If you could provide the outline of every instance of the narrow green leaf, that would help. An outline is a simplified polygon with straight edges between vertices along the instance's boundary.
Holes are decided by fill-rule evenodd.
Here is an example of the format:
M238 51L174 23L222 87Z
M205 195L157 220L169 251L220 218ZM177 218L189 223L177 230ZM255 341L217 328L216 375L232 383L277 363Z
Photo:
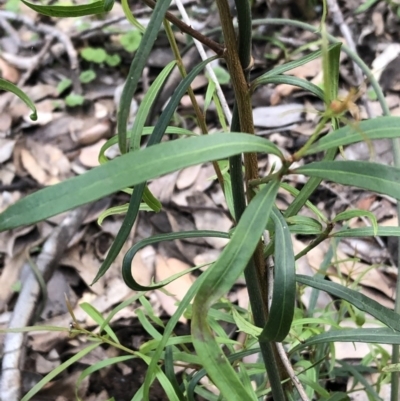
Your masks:
M30 3L25 0L21 0L25 5L37 12L44 15L52 17L60 17L64 18L69 17L78 17L103 13L106 11L110 11L114 2L109 0L103 1L96 1L92 3L86 4L76 5L70 6L48 5L41 5Z
M307 176L316 177L324 179L345 185L349 185L388 195L400 200L400 169L393 167L370 162L354 161L338 161L326 162L322 161L308 164L295 170L296 173L303 174Z
M350 400L349 396L345 393L341 392L337 392L330 396L326 401L350 401Z
M228 244L224 249L218 260L204 274L205 278L195 298L192 309L192 333L194 346L208 374L225 398L234 401L244 401L257 399L254 393L250 394L241 382L233 368L222 351L214 336L208 323L207 314L213 303L228 292L245 268L259 241L270 215L279 186L279 182L273 180L261 190L253 199L245 210Z
M99 361L94 364L83 370L79 376L75 386L75 393L77 401L83 401L79 396L79 387L86 377L91 376L95 372L109 366L129 360L137 357L134 355L123 355Z
M283 84L295 86L305 90L311 93L320 99L324 101L324 94L321 88L309 81L294 76L284 75L277 75L264 79L264 84Z
M99 346L102 343L98 342L95 342L75 354L69 359L54 369L42 379L26 394L24 396L20 401L28 401L37 393L47 384L59 374L61 373L74 363L78 361L83 357Z
M333 330L322 333L308 339L294 348L294 349L290 351L292 353L309 346L323 343L336 342L357 342L381 344L395 344L400 345L400 336L398 332L388 328L354 328L350 329Z
M289 226L289 230L292 234L309 235L318 235L320 234L324 231L313 226L308 225L294 224L290 224Z
M270 70L253 81L251 85L253 89L254 88L265 83L268 78L278 75L282 74L293 69L304 65L311 61L320 57L322 53L321 50L318 50L297 60L292 61L279 66L274 68ZM329 49L333 48L336 45L330 45Z
M382 368L382 372L390 373L395 372L400 372L400 363L395 363L397 364L390 364Z
M142 309L138 309L135 311L141 326L151 337L156 339L159 340L163 337L162 336L156 329L149 320Z
M213 98L214 92L215 94L216 87L215 83L209 79L209 80L205 97L204 102L204 114L206 114L206 112Z
M118 338L115 333L112 329L108 324L104 325L104 320L105 320L101 314L95 307L90 304L86 302L84 302L80 304L81 309L99 325L110 337L115 343L119 344L119 342Z
M36 121L37 119L37 111L35 106L31 99L20 89L17 86L10 82L2 78L0 78L0 90L4 90L12 93L19 97L32 111L32 113L30 116L31 120Z
M324 214L312 203L308 200L306 200L304 204L307 207L322 221L326 222L327 223L328 221ZM302 192L290 185L284 182L281 182L281 188L285 189L287 191L293 196L297 199L298 195ZM297 209L296 207L296 211L292 213L289 213L285 212L284 215L287 218L293 217L297 216ZM306 185L308 184L307 182Z
M357 7L355 11L354 11L356 14L361 13L366 11L379 1L380 0L366 0L364 3Z
M139 23L137 19L135 18L130 9L128 2L128 0L121 0L121 3L123 11L126 17L130 23L134 26L142 33L146 32L145 31L145 29L143 25Z
M153 104L159 92L172 70L176 64L175 59L168 64L156 78L145 95L140 105L137 113L132 127L127 136L130 137L130 151L137 150L140 148L140 142L146 120Z
M262 328L260 328L251 323L248 319L244 318L237 310L233 308L232 311L232 315L239 330L240 331L253 337L256 338L261 334L262 330Z
M398 314L359 292L330 281L321 279L317 279L303 275L296 275L296 280L300 283L326 292L350 303L360 310L370 314L378 320L390 327L390 328L399 332L400 330L400 320Z
M170 337L165 345L167 347L173 345L187 344L191 344L192 340L191 334L186 336ZM157 339L153 339L148 341L140 346L140 352L147 354L157 348L159 344L161 339L159 338ZM218 337L217 340L220 344L233 345L239 345L239 342L231 339L226 337ZM194 358L198 359L197 357ZM193 356L195 355L190 355Z
M186 309L188 308L192 299L197 292L204 280L205 275L201 275L193 284L189 289L186 294L182 300L178 305L176 312L171 316L164 330L163 336L157 348L152 355L150 364L146 374L145 381L143 387L143 399L149 399L149 391L152 383L155 377L155 372L158 367L159 360L161 357L164 349L167 344L176 325Z
M112 310L104 321L100 327L100 332L103 330L106 325L108 325L111 320L117 313L138 300L142 295L143 297L143 293L137 293L137 294L122 302L118 305L112 309Z
M162 205L160 201L154 196L148 187L147 185L144 189L143 194L143 202L153 211L157 213L161 211L162 207Z
M377 220L374 214L368 211L359 209L355 209L353 210L349 210L342 212L335 216L335 217L332 221L332 222L336 222L345 220L349 220L356 217L368 217L370 220L374 231L374 235L377 235L378 225Z
M185 231L176 233L172 233L156 235L140 241L130 248L123 259L122 268L122 275L125 282L128 287L136 291L147 291L163 287L172 281L191 271L197 267L189 269L183 272L178 273L155 285L147 286L142 286L133 278L131 268L133 259L139 250L149 245L164 241L169 241L179 239L207 237L216 237L229 239L229 234L227 233L215 231L197 230L199 231Z
M204 368L195 373L192 377L187 388L187 393L188 401L195 401L194 392L197 385L204 376L206 376L206 372ZM231 362L240 361L244 358L243 357L259 353L261 348L257 348L247 349L228 356L228 360Z
M400 117L384 116L348 125L324 136L311 146L307 153L308 155L313 154L333 148L367 140L395 138L400 137Z
M341 43L337 43L329 46L329 42L327 36L325 22L321 30L322 42L323 43L322 48L323 70L324 76L324 93L325 103L328 107L332 101L336 99L338 95L339 73L340 61Z
M361 373L359 369L358 369L353 365L348 363L343 360L341 360L337 362L346 370L348 374L345 376L353 376L354 380L354 386L356 381L360 382L360 384L364 386L365 390L372 398L372 400L377 401L384 401L375 390L365 375L365 374Z
M166 376L170 382L174 389L180 401L186 401L186 399L183 393L177 380L174 363L174 356L173 349L170 345L166 348L165 355L165 372Z
M132 128L128 134L128 138L130 135L130 144L129 151L132 151L140 149L140 143L145 123L152 106L159 92L165 81L176 64L175 60L167 65L154 81L150 87L141 103L135 118ZM150 208L156 212L160 211L162 207L161 202L152 194L147 185L146 186L143 195L143 200Z
M176 394L174 388L171 383L168 379L165 374L158 365L159 364L152 365L153 361L153 358L138 352L136 352L136 355L145 361L149 366L146 372L150 372L156 376L159 382L162 386L166 394L169 401L180 401L178 396ZM148 394L145 390L145 386L143 386L143 397L136 398L136 394L133 399L140 401L149 399Z
M296 290L295 267L295 258L291 239L291 235L286 222L278 209L275 206L272 211L272 217L275 227L274 278L272 300L268 319L259 338L260 341L271 341L282 342L289 332L294 316Z
M143 70L147 62L148 58L158 34L161 24L167 10L168 10L171 0L164 0L156 3L147 28L144 33L138 49L132 62L121 97L117 117L117 121L119 141L119 146L122 154L126 153L127 147L126 136L131 103Z
M128 203L125 204L109 208L100 214L97 220L97 224L101 226L105 218L113 215L122 214L126 213L128 209L129 205ZM147 204L143 203L140 206L139 210L144 211L151 211L154 210L150 208Z
M103 164L109 161L105 154L106 151L112 146L118 143L118 135L115 135L106 141L100 150L98 160L99 160L99 164ZM182 136L198 136L198 135L189 130L177 127L170 126L165 130L165 134L172 134ZM142 136L147 135L151 135L153 132L155 127L151 126L143 127ZM127 138L128 140L130 137L131 133L129 130Z
M400 227L394 226L382 227L378 226L376 230L372 227L349 228L341 230L331 234L332 237L340 238L353 237L369 237L377 235L378 236L384 236L382 237L389 236L400 237Z
M0 232L24 225L28 225L109 195L121 189L139 184L148 180L188 166L202 163L206 161L222 159L243 152L264 152L269 153L279 151L273 144L265 139L245 134L216 134L208 136L195 137L163 143L135 152L129 153L93 169L82 175L41 190L22 199L0 214ZM135 169L135 174L132 174L132 165Z
M148 299L147 299L144 295L139 298L139 301L143 307L145 312L149 318L153 321L153 323L163 328L165 327L164 323L160 317L155 315L155 311L153 309L154 304L150 303Z
M289 225L294 225L304 226L319 232L323 230L323 227L321 223L317 220L306 216L296 215L297 216L292 216L287 218L286 220Z
M107 12L112 10L115 0L104 0L104 11Z
M18 328L14 328L0 329L0 334L13 333L33 332L46 331L50 331L69 332L69 328L65 327L49 326L43 325L45 326L29 326Z
M304 204L306 204L311 195L319 186L322 180L319 178L312 178L308 180L294 200L289 206L284 213L284 216L287 217L295 215L300 211ZM325 155L323 161L330 161L334 159L336 155L337 151L334 147L328 151Z

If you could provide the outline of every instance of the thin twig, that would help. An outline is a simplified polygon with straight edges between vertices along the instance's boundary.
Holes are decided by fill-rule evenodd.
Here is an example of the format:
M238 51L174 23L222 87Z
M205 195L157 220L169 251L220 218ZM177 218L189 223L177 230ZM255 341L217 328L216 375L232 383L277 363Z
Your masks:
M68 56L72 75L73 87L75 94L81 94L82 90L81 85L79 79L79 69L78 54L73 45L71 40L69 36L56 28L42 23L36 23L30 18L24 15L19 14L9 11L0 10L0 16L6 19L15 21L19 22L23 24L33 31L48 35L53 37L63 44L66 52Z
M18 87L23 87L27 81L28 81L32 74L38 67L48 51L54 38L52 37L48 37L43 47L38 54L30 58L27 67L28 67L24 74L20 78L18 82ZM12 101L14 99L14 95L8 92L3 94L1 98L0 106L0 110L4 110ZM6 60L10 60L6 57L5 58ZM3 53L3 58L5 55Z
M343 16L342 12L336 0L326 0L329 11L332 17L333 21L339 28L343 36L346 41L348 46L353 52L357 53L356 46L351 32L349 27L346 23ZM353 59L353 67L356 79L357 85L360 86L364 80L363 73L361 69ZM365 108L369 118L373 118L372 112L365 94L360 97Z
M52 43L54 39L54 37L50 36L46 38L46 41L44 45L40 51L34 58L34 59L29 67L25 73L23 74L18 82L18 86L21 87L28 81L32 74L38 67L40 63L49 50Z
M126 22L128 27L132 29L132 26L127 20L125 15L119 16L110 18L102 21L96 21L92 22L90 28L80 31L74 32L69 35L71 39L87 39L95 34L99 31L111 25L115 25L121 22ZM135 16L139 16L145 14L149 12L148 8L142 8L134 11Z
M21 42L18 33L14 28L7 20L6 18L0 17L0 25L6 33L7 33L14 43L17 49L20 46Z
M48 281L52 275L58 261L63 254L69 242L81 224L91 205L86 205L69 213L62 223L57 227L46 241L38 258L36 263L43 278ZM24 333L8 333L5 338L4 345L4 356L2 362L2 375L0 385L0 399L6 401L19 401L21 398L21 371L25 354L24 343L25 337ZM35 312L35 309L40 292L40 286L33 272L31 270L29 275L24 282L9 323L9 328L21 328L29 325Z
M214 71L209 63L206 67L207 72L211 80L215 85L217 95L220 101L226 118L229 125L231 125L232 118L232 114L221 87L216 76ZM188 25L191 26L191 21L181 0L174 0L182 17L184 22ZM194 43L202 60L206 60L208 57L201 42L195 39L194 38Z
M190 26L183 22L173 14L166 11L165 18L180 29L181 31L186 33L198 40L202 43L207 46L217 54L217 55L222 56L224 53L225 48L220 44L216 42L208 37L202 34L198 31L194 29ZM143 0L143 2L151 8L154 9L156 3L152 0Z

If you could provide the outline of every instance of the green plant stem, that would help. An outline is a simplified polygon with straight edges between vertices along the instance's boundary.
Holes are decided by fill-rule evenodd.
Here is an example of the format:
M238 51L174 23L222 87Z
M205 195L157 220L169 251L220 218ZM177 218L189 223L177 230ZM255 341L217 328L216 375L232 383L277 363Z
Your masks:
M231 130L235 131L238 127L243 132L254 134L254 129L251 98L249 87L249 75L251 67L251 18L250 5L249 1L235 0L239 18L239 39L237 40L230 13L229 5L226 0L217 0L217 5L219 12L224 39L226 47L225 58L231 78L235 94L235 103ZM260 240L252 259L249 262L244 272L255 323L258 327L264 327L268 317L268 286L264 283L267 276L262 244ZM275 345L268 342L260 345L262 354L269 379L273 396L276 401L285 401L285 397L280 380L287 378L287 373L276 350ZM230 158L230 162L233 198L234 198L235 217L238 222L244 210L245 204L243 189L243 180L241 160L241 155ZM253 196L253 191L249 185L250 181L258 178L258 165L256 153L244 154L245 174L245 181L247 192L247 199L249 203Z
M164 19L163 24L172 50L177 63L177 65L182 77L185 78L187 74L181 55L172 30L170 25L167 19ZM199 106L192 88L189 86L188 90L188 94L190 98L193 108L195 112L197 122L201 130L203 135L208 134L208 131L204 115L201 110ZM222 174L219 166L217 162L213 161L212 163L218 180L220 185L223 190L224 188L224 183Z
M391 375L391 401L398 401L400 398L400 372L393 372ZM398 271L396 283L395 302L394 311L400 315L400 276L399 272L400 266L399 267L400 255L400 237L398 240ZM393 145L394 163L396 167L400 167L400 144L397 138L392 141ZM393 345L392 354L392 363L397 365L400 361L400 349L399 345ZM399 223L400 226L400 205L398 201L396 206Z
M250 181L249 184L250 187L254 187L258 186L262 184L265 184L277 178L278 177L282 176L282 170L280 170L277 172L264 177L253 180Z
M246 80L249 81L249 76L250 70L253 64L251 55L252 33L251 12L250 3L247 1L239 0L235 0L238 22L239 29L238 44L238 53L242 68L246 74Z
M292 157L292 161L297 161L303 158L303 157L311 146L319 137L321 133L321 132L330 118L331 117L323 116L319 123L318 124L314 132L302 148L300 148L297 152L296 151Z
M295 256L295 260L297 260L308 253L309 251L313 249L326 239L328 238L330 233L332 230L334 225L331 222L326 228L323 233L322 233L310 243L310 244L297 254Z

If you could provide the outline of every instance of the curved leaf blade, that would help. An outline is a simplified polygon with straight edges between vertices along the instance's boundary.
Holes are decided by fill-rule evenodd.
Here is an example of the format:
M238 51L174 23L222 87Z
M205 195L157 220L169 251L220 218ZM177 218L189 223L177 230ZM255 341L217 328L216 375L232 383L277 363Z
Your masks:
M394 226L382 227L378 226L375 231L374 227L365 227L346 229L341 230L331 234L331 237L341 238L354 237L360 237L381 236L386 237L384 236L389 236L400 237L400 227Z
M65 370L70 366L81 359L96 348L101 345L101 342L94 342L75 354L70 358L54 369L43 378L26 394L24 396L20 401L28 401L37 393L47 384L59 374Z
M283 84L295 86L305 90L311 93L320 99L324 101L324 93L322 89L318 86L304 79L299 78L294 76L286 75L276 75L278 76L273 76L265 79L264 82L266 84Z
M135 27L142 33L146 32L144 27L135 17L130 9L128 2L128 0L121 0L121 5L124 13L129 22Z
M347 125L323 137L311 146L306 154L313 154L333 148L343 146L362 141L369 140L389 138L396 138L400 137L400 117L384 116L363 121L354 125Z
M271 216L275 226L275 246L274 259L275 263L274 270L274 279L272 300L268 320L259 337L259 341L273 341L282 342L289 332L294 316L296 290L295 267L295 258L289 229L285 220L278 209L274 207Z
M378 225L376 217L372 212L366 210L358 209L350 209L352 210L347 210L336 215L332 221L334 223L341 221L348 220L349 220L356 217L365 217L369 218L370 221L374 230L374 235L378 235L377 234Z
M168 77L172 70L176 64L175 59L168 64L156 78L145 95L140 105L138 110L132 127L128 132L127 137L130 137L130 144L129 151L139 150L140 146L140 140L143 134L143 131L147 117L151 110L152 105L164 83Z
M147 291L163 287L170 282L184 274L188 273L197 267L189 269L187 271L179 273L158 284L147 286L140 285L134 278L131 271L132 261L138 251L146 246L164 241L169 241L179 239L207 237L216 237L230 239L229 234L224 232L200 230L198 231L188 231L156 235L138 242L128 250L124 257L122 265L122 275L126 285L130 288L136 291Z
M86 377L91 376L95 372L111 365L126 361L132 359L137 358L137 355L120 355L122 356L113 357L97 362L87 368L83 370L79 376L75 385L75 396L78 401L83 401L79 396L79 389L81 384Z
M400 345L400 337L398 332L388 328L362 328L358 329L352 328L354 329L333 330L313 336L297 346L289 352L295 352L308 346L324 343L335 342L359 342L383 344L395 344Z
M4 90L12 93L19 97L32 111L32 113L30 116L31 120L36 121L37 119L37 111L35 106L33 102L22 90L12 83L2 78L0 78L0 90Z
M303 275L296 275L296 281L300 283L326 292L350 303L360 310L370 314L371 315L394 330L400 331L400 320L398 314L359 292L336 283L327 280L319 279Z
M148 180L182 168L212 160L220 159L244 152L269 152L276 149L275 145L265 139L244 134L237 134L231 133L189 138L167 142L138 151L129 153L93 169L82 175L44 189L30 195L19 201L0 214L0 231L34 223L76 207L104 197L124 188L136 185ZM135 166L135 174L132 174L132 166Z
M106 151L112 146L118 143L118 135L113 136L104 143L100 150L98 158L99 164L103 164L108 162L109 160L105 154ZM200 136L194 133L193 132L183 128L168 126L166 130L165 129L165 134L173 134L181 136ZM156 127L153 126L147 126L143 128L142 135L151 135ZM127 139L130 139L130 134L132 133L128 132Z
M87 4L75 5L71 6L49 5L40 5L29 2L25 0L21 0L25 5L37 12L44 15L52 17L60 17L64 18L69 17L79 17L98 14L108 11L110 11L113 5L113 2L101 1L96 1L92 3Z
M265 83L268 78L284 73L298 67L302 66L315 59L321 57L323 51L318 50L307 55L297 60L292 61L281 65L274 68L270 70L266 73L255 79L252 83L252 87L256 87ZM340 47L342 45L337 43L329 46L329 50L330 50L336 47Z
M144 68L157 36L163 19L167 10L168 10L171 0L162 0L164 1L157 2L152 13L148 26L143 36L134 58L131 64L129 72L122 93L117 115L117 119L119 146L122 154L126 153L127 149L127 127L132 99L136 90L138 82L142 75L143 68Z
M296 173L303 174L307 176L316 177L342 184L361 188L375 192L385 194L400 200L400 169L393 167L370 162L354 161L323 161L319 162L314 162L294 170Z
M228 291L245 268L253 253L269 218L279 187L279 181L272 181L261 190L253 199L245 210L228 244L223 251L219 259L203 274L205 278L194 300L192 311L192 333L194 347L208 374L225 398L234 401L244 401L257 399L254 393L250 394L245 387L222 351L213 334L207 319L208 311L212 305L216 301Z

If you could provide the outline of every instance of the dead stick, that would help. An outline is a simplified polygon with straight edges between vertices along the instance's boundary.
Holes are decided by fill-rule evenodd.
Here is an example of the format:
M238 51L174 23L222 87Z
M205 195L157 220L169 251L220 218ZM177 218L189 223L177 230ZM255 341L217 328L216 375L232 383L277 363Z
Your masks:
M69 242L83 221L91 205L86 205L71 212L64 220L54 231L46 241L38 258L36 264L41 274L47 282L51 277L59 259L60 259L67 247ZM0 400L7 401L19 401L21 398L21 371L25 354L24 343L25 337L24 333L8 333L5 338L4 345L4 356L2 362L2 375L0 385ZM24 283L10 320L9 328L21 328L29 325L35 312L35 309L40 292L40 286L32 270Z

